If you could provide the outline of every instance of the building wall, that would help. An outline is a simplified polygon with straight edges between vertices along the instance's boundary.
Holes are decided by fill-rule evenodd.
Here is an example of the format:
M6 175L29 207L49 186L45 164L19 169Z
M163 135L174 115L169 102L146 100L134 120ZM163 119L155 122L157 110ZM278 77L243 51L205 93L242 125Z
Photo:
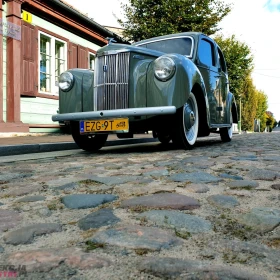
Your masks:
M46 98L36 97L21 97L21 118L22 122L32 124L51 124L58 125L58 122L52 122L51 117L52 115L57 113L58 107L58 100ZM62 36L70 40L70 42L83 46L95 51L100 47L97 45L76 35L42 19L35 15L32 15L32 25L46 29L51 32ZM58 129L34 128L30 128L30 132L36 131L37 132L41 132L58 131Z
M6 121L6 95L7 89L6 84L7 86L6 79L6 37L3 36L3 67L2 71L3 77L3 120ZM7 5L5 3L3 6L3 17L2 15L3 20L6 20L6 9Z
M97 45L74 34L57 26L42 19L34 15L32 15L32 24L36 26L39 26L52 32L60 35L67 38L71 41L77 44L96 50L101 47Z
M43 98L38 97L34 98L23 98L22 96L21 101L21 121L24 123L29 123L30 125L35 124L53 124L58 125L58 123L52 122L51 118L53 114L56 114L58 109L58 100ZM34 128L30 127L30 132L59 132L59 128Z
M0 100L1 111L0 122L0 132L28 132L30 128L59 127L58 123L51 120L51 116L57 113L59 104L58 97L58 78L60 74L69 68L94 68L95 53L99 48L107 43L106 37L115 35L111 32L71 9L57 2L54 6L47 0L11 0L0 2L1 16L4 22L9 22L9 32L13 32L10 38L3 37L3 45L1 37L0 55L1 59L0 81L1 85ZM12 30L12 25L21 26L21 41L19 37L19 29ZM126 43L122 38L116 36L118 41ZM21 9L26 10L22 16ZM31 17L29 12L33 13L31 22ZM31 132L39 129L30 129ZM53 11L56 6L58 11ZM3 68L2 65L2 55L3 57Z

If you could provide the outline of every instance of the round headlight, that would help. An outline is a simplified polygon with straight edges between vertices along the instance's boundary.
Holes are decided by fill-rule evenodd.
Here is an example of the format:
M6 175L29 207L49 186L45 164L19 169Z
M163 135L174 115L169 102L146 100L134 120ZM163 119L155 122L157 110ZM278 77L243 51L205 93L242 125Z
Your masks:
M72 74L72 73L69 72L65 72L61 74L59 78L59 88L63 91L69 91L72 87L74 83L74 78Z
M172 77L174 75L175 71L176 68L175 63L170 57L162 56L161 56L154 61L154 71L156 78L162 81L166 81Z

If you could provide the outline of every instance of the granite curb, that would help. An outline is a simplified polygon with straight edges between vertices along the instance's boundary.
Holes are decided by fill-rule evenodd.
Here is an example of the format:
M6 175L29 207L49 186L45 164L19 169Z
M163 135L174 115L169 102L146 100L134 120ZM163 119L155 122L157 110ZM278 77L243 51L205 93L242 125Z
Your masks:
M26 154L35 153L49 152L67 150L79 149L79 147L73 142L60 142L58 143L48 143L30 144L12 145L8 145L0 146L0 156L6 156ZM109 146L126 145L143 143L156 142L158 141L158 139L152 138L137 138L135 139L131 138L133 139L111 140L107 141L104 146Z

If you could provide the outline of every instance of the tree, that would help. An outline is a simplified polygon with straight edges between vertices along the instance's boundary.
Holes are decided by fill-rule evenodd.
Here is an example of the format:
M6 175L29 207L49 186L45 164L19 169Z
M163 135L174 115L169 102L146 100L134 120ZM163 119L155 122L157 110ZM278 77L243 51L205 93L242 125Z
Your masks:
M266 125L267 127L269 132L271 132L273 128L277 125L277 122L273 115L273 113L269 111L266 111Z
M255 118L260 120L260 131L262 132L265 130L266 126L266 121L267 115L266 117L266 112L268 108L268 99L264 92L262 91L257 91L257 103L256 116Z
M120 3L124 13L125 20L117 20L124 29L124 36L130 40L135 41L168 34L191 31L203 32L208 35L213 34L220 29L217 24L230 12L231 6L227 4L224 4L222 0L202 0L198 1L194 0L129 0L128 4Z
M258 100L257 91L254 85L250 75L252 71L253 67L253 57L250 49L245 43L239 42L233 34L230 38L225 38L221 35L217 35L214 39L218 44L223 52L227 65L229 79L230 85L229 83L230 90L234 95L237 102L237 106L240 107L240 98L242 103L242 112L241 114L242 118L241 122L242 126L242 130L253 130L254 122L256 115L257 108L258 104ZM238 108L238 112L241 110Z
M234 95L237 101L242 98L247 94L246 89L246 81L248 82L247 78L249 77L253 69L253 57L250 49L246 44L241 42L236 39L234 35L229 38L225 38L221 35L215 36L215 41L217 42L224 54L227 66L230 85L229 84L230 90Z
M242 130L253 130L254 128L254 120L256 116L256 113L258 104L257 91L250 76L246 77L246 78L244 82L244 86L243 91L247 93L243 95L242 102L243 106L242 107L242 120L241 122L242 126Z

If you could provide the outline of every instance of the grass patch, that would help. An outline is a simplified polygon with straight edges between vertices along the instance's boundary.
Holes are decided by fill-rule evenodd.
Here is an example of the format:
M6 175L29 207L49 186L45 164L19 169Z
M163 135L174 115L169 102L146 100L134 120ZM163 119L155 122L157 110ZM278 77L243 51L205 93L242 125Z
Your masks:
M9 198L14 196L15 195L8 194L4 194L0 197L4 199Z
M279 238L275 239L274 239L267 242L266 243L267 246L275 248L280 249L280 238L278 239Z
M0 185L7 184L10 182L5 180L0 180Z
M122 169L122 166L109 166L105 167L105 170L118 170Z
M79 222L77 221L72 221L67 223L69 225L75 225Z
M94 233L96 233L98 229L91 229L87 230L81 233L81 235L83 239L87 239L92 237Z
M89 240L85 242L86 248L84 249L88 252L99 248L103 248L106 246L102 243L96 243Z
M136 205L136 206L129 207L129 208L132 212L141 213L146 212L144 211L152 210L151 208L140 205Z
M64 207L64 206L61 202L56 200L57 201L53 201L48 204L47 205L48 209L54 211L52 210L57 210L65 208Z
M249 262L251 260L252 256L243 254L244 253L238 253L230 251L225 251L227 252L224 252L222 257L225 262L228 263L236 263L245 264Z
M256 233L254 233L251 227L245 225L239 224L237 220L226 213L224 213L216 217L210 217L209 219L213 225L213 230L218 233L223 233L221 234L232 236L244 241L252 239L256 237Z
M188 239L192 236L191 233L187 232L182 232L175 229L175 232L176 236L187 240Z
M101 183L91 179L88 179L84 180L78 181L78 184L84 186L84 185L89 186L98 186L103 184Z
M253 187L248 186L245 186L241 187L230 187L231 190L246 190L250 191L254 189Z
M144 249L140 248L141 249L135 249L135 253L138 255L143 256L141 255L145 255L150 251L148 249Z

